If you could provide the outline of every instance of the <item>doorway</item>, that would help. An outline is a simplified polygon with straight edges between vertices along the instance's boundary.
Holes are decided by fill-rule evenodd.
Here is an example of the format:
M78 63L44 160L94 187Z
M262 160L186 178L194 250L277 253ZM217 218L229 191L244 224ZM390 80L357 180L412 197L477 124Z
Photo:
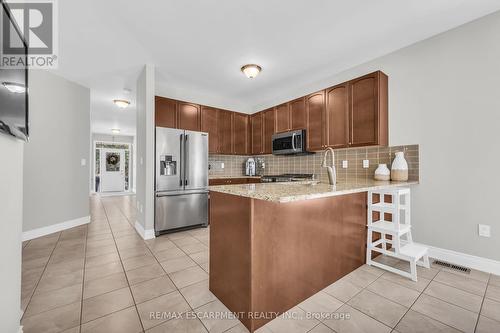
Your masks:
M126 143L95 142L95 166L94 170L95 174L95 192L126 192L130 190L130 144Z

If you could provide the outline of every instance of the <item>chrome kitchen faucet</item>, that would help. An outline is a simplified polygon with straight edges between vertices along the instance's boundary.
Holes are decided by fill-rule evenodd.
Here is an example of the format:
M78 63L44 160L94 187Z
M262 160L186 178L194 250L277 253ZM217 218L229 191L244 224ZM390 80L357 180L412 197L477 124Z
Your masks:
M336 177L335 158L334 151L332 148L328 147L329 148L326 148L324 153L322 167L327 168L327 171L330 185L335 185L336 183ZM327 166L327 158L328 152L331 152L332 158L332 166Z

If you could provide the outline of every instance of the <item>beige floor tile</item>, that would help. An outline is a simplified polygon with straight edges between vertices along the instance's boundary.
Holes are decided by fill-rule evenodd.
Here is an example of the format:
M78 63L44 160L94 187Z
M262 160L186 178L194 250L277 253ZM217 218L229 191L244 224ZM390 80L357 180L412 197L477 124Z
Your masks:
M44 274L44 276L57 276L77 272L84 268L84 258L77 259L61 263L54 264L50 262L46 267Z
M207 263L209 260L209 252L207 251L204 251L200 252L188 255L197 263L200 264Z
M117 311L134 305L130 289L127 287L87 299L83 300L82 319L82 323L88 322Z
M368 272L365 270L361 269L357 269L344 277L342 278L348 280L355 285L361 288L365 288L366 287L373 282L378 278L378 276Z
M86 258L85 267L89 268L114 262L120 261L120 256L116 253L111 253L109 254L105 254L100 256L88 257Z
M197 266L196 262L192 260L188 255L181 257L164 261L160 262L161 266L162 266L166 273L171 273L185 269L190 267Z
M335 297L343 302L347 302L358 293L363 289L359 287L350 282L350 279L342 278L331 285L322 290L324 292Z
M115 290L123 288L128 286L127 280L125 275L122 271L102 278L86 281L84 285L83 298L85 299L106 293Z
M500 322L493 320L483 316L480 316L475 333L496 333L500 332Z
M170 277L176 286L176 287L180 289L189 285L208 279L208 274L204 270L197 266L169 274Z
M217 300L215 300L196 309L195 308L195 312L200 313L201 317L200 319L204 325L210 333L218 333L223 332L239 324L239 320L235 318L231 311L226 308L224 304ZM209 315L212 313L218 313L219 317L223 317L223 319L214 318L214 317Z
M113 239L113 236L110 231L106 233L102 233L94 234L96 233L90 234L89 232L89 235L87 237L87 241L97 241L102 240Z
M150 254L150 251L145 244L144 246L140 246L124 249L119 251L121 259L124 260L140 256L146 256Z
M445 271L441 271L435 276L435 281L457 288L461 289L470 293L472 293L482 297L484 294L486 289L487 283L476 280L465 276L452 273Z
M199 244L200 242L195 238L191 236L186 236L186 237L174 240L172 241L179 247L194 244Z
M154 255L157 259L157 260L161 262L164 261L177 258L182 257L186 255L187 254L180 249L176 247L175 247L165 250L156 252Z
M148 255L134 257L127 259L126 259L122 261L124 269L127 271L150 265L157 263L156 259L150 254L146 254Z
M335 333L334 331L327 326L323 324L320 323L320 324L316 326L311 330L307 333Z
M266 325L269 330L274 333L289 333L287 332L296 333L307 332L319 324L319 321L308 315L305 311L298 307L294 307L277 318L273 320Z
M89 240L87 243L87 249L98 249L102 247L107 247L116 245L115 244L115 242L113 238L107 238L109 239L93 240Z
M474 312L479 313L482 303L483 297L478 296L467 292L435 281L432 281L426 289L424 293L447 302L461 307Z
M154 263L154 264L142 267L132 270L126 272L127 277L130 285L132 285L149 280L162 276L166 274L163 269L158 263Z
M132 285L131 290L135 300L136 304L142 303L165 294L171 293L177 289L168 277L169 276L164 275L157 278L140 283Z
M184 252L188 254L192 254L200 252L208 251L208 247L200 242L197 243L188 245L180 246L179 246Z
M355 309L346 304L337 310L338 317L325 320L323 323L338 333L387 333L391 332L391 328Z
M189 305L178 291L174 291L174 292L161 296L137 305L137 307L144 329L149 329L175 317L168 317L171 316L175 316L179 313L182 313L190 310ZM157 317L151 316L151 313L156 313L160 315Z
M75 285L83 283L83 269L76 272L67 274L63 274L55 276L47 276L43 275L37 287L36 292L46 292L59 289L66 287Z
M440 270L436 268L430 267L432 268L427 268L419 266L417 266L417 277L420 278L420 277L431 280L438 274ZM403 270L407 272L410 272L410 265L408 262L404 261L400 261L396 266L396 268Z
M499 276L492 274L490 275L489 284L492 285L500 287L500 276Z
M431 318L412 310L410 310L402 319L395 328L397 332L402 333L459 333L461 332L453 328Z
M367 289L394 302L409 308L413 304L420 294L421 293L413 289L408 288L393 282L385 279L379 279L367 287Z
M500 287L495 286L490 284L491 285L488 285L486 293L486 297L494 300L500 302Z
M110 333L114 332L119 333L137 333L142 332L142 328L140 320L138 316L136 308L132 306L128 308L108 315L86 323L81 326L81 333Z
M382 274L386 272L386 271L374 266L369 266L371 265L364 264L357 269L361 270L365 270L367 272L377 276L381 276Z
M419 277L417 282L412 281L412 280L407 278L390 272L386 272L379 278L388 280L406 287L422 292L427 286L431 281L431 280L423 278L424 277Z
M213 301L217 299L209 290L209 284L207 279L203 281L199 282L186 287L179 290L184 297L192 308L194 309Z
M181 318L183 319L173 319L152 328L146 331L148 333L176 333L174 332L183 333L181 332L188 333L206 333L208 332L203 325L200 320L195 318L189 319Z
M80 326L76 326L78 327L74 327L63 331L60 333L80 333Z
M351 299L348 303L351 306L390 327L395 327L399 321L408 310L407 308L378 295L367 290L364 290Z
M474 312L469 311L457 306L451 304L430 296L422 294L411 309L427 316L464 332L473 332L475 327L477 316Z
M189 231L183 231L181 232L177 232L166 235L169 239L173 241L178 240L182 238L190 237Z
M35 293L31 299L26 311L25 315L29 316L56 308L65 305L80 301L81 299L82 284L78 284L72 286L59 289L43 293Z
M322 292L318 292L298 305L304 311L318 320L321 321L330 316L330 314L334 312L343 305L343 302L326 293Z
M482 307L481 311L481 315L482 315L500 322L500 302L497 302L493 300L486 298L485 297Z
M209 262L205 262L207 263L200 264L200 266L205 272L209 273Z
M111 245L109 246L92 249L87 249L85 255L87 257L98 256L106 254L115 253L117 253L117 249L115 245Z
M23 318L21 322L23 326L23 333L40 333L59 332L78 326L80 322L80 312L81 302L77 302L60 307L35 315Z
M86 268L85 271L85 277L84 275L85 282L92 280L101 278L114 274L121 272L123 272L123 268L121 262L113 262L107 264L96 266L90 268Z
M490 274L485 272L473 269L468 273L466 273L452 269L444 267L440 270L442 271L449 272L461 276L469 278L483 282L487 283L489 279Z

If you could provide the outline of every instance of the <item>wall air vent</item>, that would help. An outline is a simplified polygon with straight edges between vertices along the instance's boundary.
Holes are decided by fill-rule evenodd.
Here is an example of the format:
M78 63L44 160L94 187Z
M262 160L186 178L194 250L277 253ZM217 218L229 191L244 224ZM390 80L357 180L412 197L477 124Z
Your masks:
M432 263L434 264L443 267L453 270L468 274L470 274L471 270L472 269L463 266L452 264L444 261L438 260L436 260Z

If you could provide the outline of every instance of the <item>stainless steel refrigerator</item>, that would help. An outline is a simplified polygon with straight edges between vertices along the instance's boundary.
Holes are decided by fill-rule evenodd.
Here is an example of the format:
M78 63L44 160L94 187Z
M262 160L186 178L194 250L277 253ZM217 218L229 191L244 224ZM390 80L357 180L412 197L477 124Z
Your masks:
M155 202L155 231L156 235L197 226L208 226L208 134L206 133L160 127L156 127Z

